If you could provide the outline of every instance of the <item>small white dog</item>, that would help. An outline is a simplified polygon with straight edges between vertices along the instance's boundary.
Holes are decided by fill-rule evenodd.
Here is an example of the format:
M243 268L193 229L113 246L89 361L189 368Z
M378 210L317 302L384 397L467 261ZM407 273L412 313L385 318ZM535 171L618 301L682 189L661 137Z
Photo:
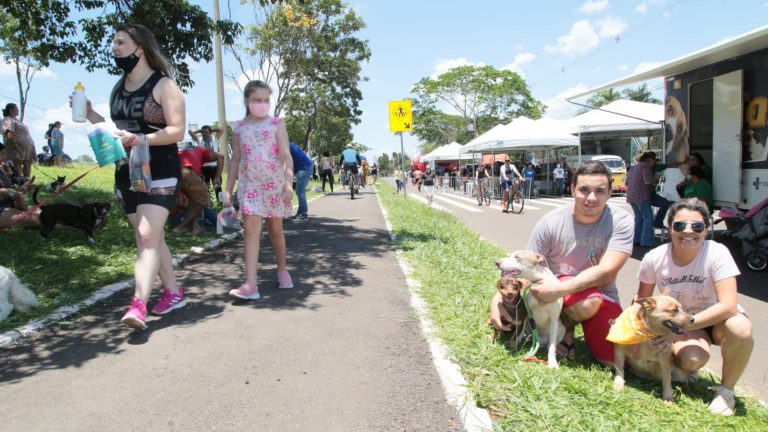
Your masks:
M534 319L541 346L548 346L548 368L559 368L556 356L556 345L563 340L565 333L565 328L560 321L560 316L563 306L562 298L548 304L540 304L529 291L526 295L526 299L530 312ZM496 263L503 276L508 276L527 279L534 282L542 280L557 280L556 276L552 273L544 256L535 252L525 251L517 251L512 253L508 257L498 260Z
M11 270L0 265L0 322L6 319L10 314L14 307L21 312L28 312L31 307L35 307L40 305L39 301L33 292L19 280Z

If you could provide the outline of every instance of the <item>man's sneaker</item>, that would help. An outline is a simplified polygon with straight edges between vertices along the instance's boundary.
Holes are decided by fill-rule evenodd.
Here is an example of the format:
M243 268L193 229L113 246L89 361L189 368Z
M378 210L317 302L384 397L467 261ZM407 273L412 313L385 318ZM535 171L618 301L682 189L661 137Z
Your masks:
M169 289L164 289L160 302L152 309L152 313L162 315L171 312L172 310L184 307L186 304L184 292L184 288L178 287L179 292L175 293Z
M244 300L257 300L261 298L257 287L252 286L246 282L241 285L238 289L234 289L229 291L229 295L236 298Z
M281 289L289 289L294 287L290 274L287 270L279 270L277 273L278 287Z
M145 322L147 314L146 303L142 300L136 297L133 297L129 309L122 318L121 322L129 327L139 330L143 330L147 328Z
M735 399L733 391L720 386L718 387L710 387L710 389L715 391L715 397L709 406L710 413L726 416L730 416L734 415Z

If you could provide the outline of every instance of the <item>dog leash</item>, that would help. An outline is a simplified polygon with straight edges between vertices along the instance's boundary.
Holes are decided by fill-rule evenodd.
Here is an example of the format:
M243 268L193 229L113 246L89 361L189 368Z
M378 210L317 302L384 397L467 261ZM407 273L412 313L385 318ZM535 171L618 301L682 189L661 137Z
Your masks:
M529 284L524 290L522 297L524 306L526 310L530 324L532 332L532 338L533 344L531 348L526 355L526 360L533 357L539 349L540 346L538 333L535 321L527 300L527 295L531 287L536 284Z
M47 177L54 180L58 180L52 176L44 171L35 164L33 166L36 170L37 171Z
M57 191L44 199L36 205L28 209L19 215L15 216L10 222L8 226L0 228L0 233L7 230L20 221L28 217L41 207L52 199L62 194L76 183L99 167L98 163L90 169L79 176L69 183L63 186Z

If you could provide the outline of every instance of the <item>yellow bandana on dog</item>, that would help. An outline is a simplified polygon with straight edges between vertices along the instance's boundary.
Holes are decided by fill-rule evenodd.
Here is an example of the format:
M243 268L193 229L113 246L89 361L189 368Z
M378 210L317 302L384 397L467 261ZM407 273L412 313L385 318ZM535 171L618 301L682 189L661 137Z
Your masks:
M637 344L648 341L656 337L646 330L641 328L637 325L635 314L637 310L636 308L630 308L623 311L611 326L609 333L605 340L622 345L630 345Z

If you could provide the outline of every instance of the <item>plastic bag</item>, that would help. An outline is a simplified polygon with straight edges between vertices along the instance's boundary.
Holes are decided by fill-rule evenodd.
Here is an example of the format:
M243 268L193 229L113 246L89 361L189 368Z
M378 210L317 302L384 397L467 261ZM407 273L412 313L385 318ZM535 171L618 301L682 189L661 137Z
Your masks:
M151 187L151 181L150 160L149 147L145 142L145 144L132 147L129 159L129 172L131 184L130 189L136 192L148 192Z
M226 207L218 213L217 218L217 234L223 234L227 231L231 232L234 231L240 230L240 224L238 220L237 214L237 210L232 207Z

